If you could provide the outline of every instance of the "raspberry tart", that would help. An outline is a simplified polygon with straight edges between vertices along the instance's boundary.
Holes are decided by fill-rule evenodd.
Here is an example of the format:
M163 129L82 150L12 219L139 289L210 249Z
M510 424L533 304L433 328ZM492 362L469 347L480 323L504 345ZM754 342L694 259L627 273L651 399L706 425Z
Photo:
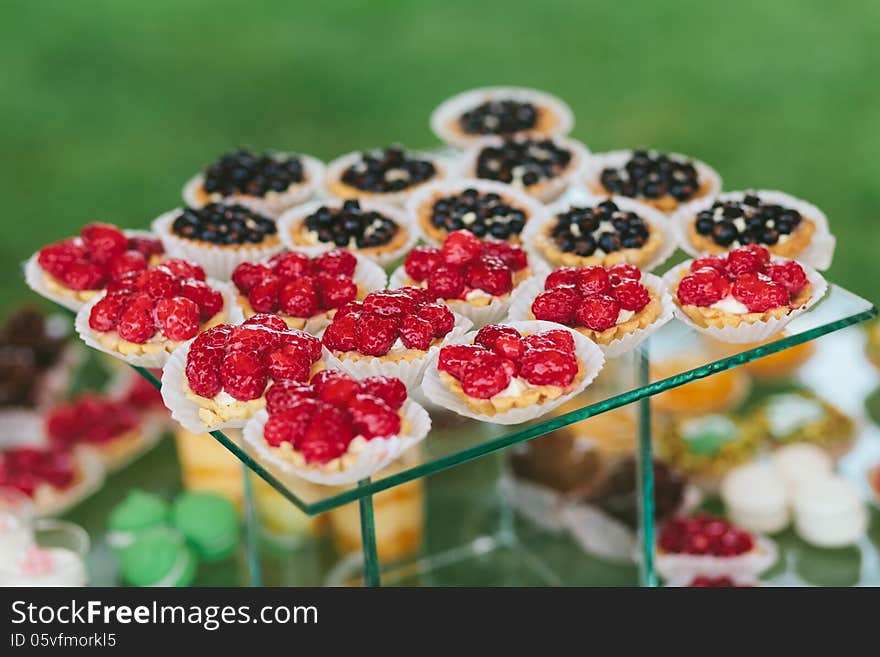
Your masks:
M69 402L59 404L50 410L45 419L45 432L51 444L61 449L73 449L84 446L96 453L106 468L112 471L122 468L154 445L161 436L160 428L156 423L145 422L140 412L130 403L123 399L116 399L92 393L85 393Z
M424 288L436 299L442 299L454 310L480 326L503 319L509 306L512 292L533 274L526 252L518 246L495 240L481 240L468 230L457 230L449 234L441 247L418 246L407 255L403 265L392 274L390 287L418 286Z
M270 463L314 483L332 485L354 483L379 471L426 436L431 426L430 418L423 408L408 398L404 383L393 377L375 376L358 380L339 370L323 370L315 375L310 382L277 381L267 392L267 406L246 425L243 435L246 441Z
M298 251L288 251L280 253L263 262L241 264L232 272L232 281L238 293L238 302L246 318L261 313L276 314L290 327L316 334L329 323L340 307L364 297L369 292L386 287L386 276L383 270L373 262L342 249L337 249L312 257Z
M733 525L724 519L702 513L689 517L677 517L667 522L659 533L656 549L656 565L658 573L665 579L671 581L689 581L698 576L710 578L728 577L737 580L750 580L769 568L776 562L778 552L774 542L762 536L756 535Z
M324 174L324 164L312 156L287 153L260 153L245 149L239 149L224 154L187 182L183 190L183 198L188 207L199 208L212 203L236 204L248 207L261 214L273 217L296 205L307 201L321 184Z
M419 384L430 356L443 344L464 334L472 326L468 320L454 313L426 289L415 287L406 287L401 289L371 292L360 302L353 302L340 309L322 335L322 343L330 353L327 359L330 366L348 371L359 377L370 375L384 375L400 378L409 389Z
M151 368L158 368L164 365L170 353L182 343L195 337L198 333L229 319L240 322L240 312L235 304L228 285L206 280L204 270L193 263L179 259L172 259L140 273L130 275L116 282L99 297L89 302L78 312L75 324L77 332L87 345L134 365Z
M90 223L81 229L79 236L53 243L43 248L31 257L25 265L25 278L29 287L38 294L75 311L104 290L109 284L131 272L140 272L159 262L164 252L162 243L151 233L144 231L122 230L110 224Z
M675 234L665 216L654 208L630 199L588 196L552 205L538 222L528 225L522 239L534 252L553 266L563 265L580 267L595 265L607 266L627 262L647 270L653 269L666 260L676 248Z
M543 203L553 201L563 193L589 156L589 151L582 143L563 137L547 138L526 136L505 139L495 138L481 141L464 153L461 174L466 177L493 180L520 188Z
M526 193L509 185L486 180L458 178L429 184L416 192L408 199L406 210L408 215L416 218L418 229L427 242L440 246L449 234L456 230L467 229L480 238L502 240L517 244L522 243L521 234L529 221L544 214L542 206Z
M790 321L817 302L825 293L828 285L819 274L810 268L795 261L772 257L765 247L750 245L733 250L724 256L708 256L685 262L666 273L663 278L674 299L676 316L691 327L724 342L751 343L762 341L776 334Z
M821 270L827 269L832 261L835 239L829 232L827 217L818 207L779 191L753 190L726 193L687 204L676 213L674 220L681 235L681 245L690 255L719 254L750 244L762 246L773 255L795 259Z
M450 164L435 155L407 150L397 144L388 147L367 151L350 153L339 157L328 165L323 187L328 195L341 199L371 199L402 205L411 192L431 181L442 179L449 175Z
M488 325L458 342L443 346L429 366L423 385L424 394L435 404L464 416L498 424L516 424L542 416L583 390L596 376L604 364L604 357L596 345L578 333L550 322L526 321L500 325Z
M208 275L219 280L228 280L236 266L243 262L260 260L281 251L283 247L279 237L275 220L243 205L212 202L200 208L187 207L175 209L160 216L152 224L152 228L161 240L168 254L174 257L186 258L202 266Z
M12 488L20 491L31 498L37 515L54 515L62 513L99 489L104 479L104 470L99 459L89 450L71 450L51 445L17 445L0 451L0 488Z
M307 382L313 374L323 368L321 343L318 339L299 330L288 328L282 320L274 315L257 314L240 325L219 324L176 350L162 371L162 396L174 419L186 429L194 433L202 433L221 428L241 428L247 419L266 406L266 390L279 381Z
M307 204L291 209L279 218L278 227L281 240L288 248L313 254L340 248L346 248L382 265L388 265L402 257L416 242L418 234L400 208L389 204L367 199L361 200L354 199L344 200L328 199Z
M721 191L721 179L716 171L704 163L677 153L667 153L644 149L605 152L592 155L587 163L585 184L591 193L599 195L630 197L651 206L664 213L671 213L685 203L714 196Z
M465 148L485 137L529 135L549 137L569 134L574 124L574 118L570 108L557 97L542 91L519 87L487 87L470 90L456 95L448 99L435 109L430 120L431 129L442 141L454 147Z
M546 276L530 280L517 292L511 304L509 317L514 320L535 319L563 324L572 328L599 345L607 357L614 357L637 347L652 332L673 318L673 304L661 279L641 272L637 267L627 264L618 264L610 267L561 267Z

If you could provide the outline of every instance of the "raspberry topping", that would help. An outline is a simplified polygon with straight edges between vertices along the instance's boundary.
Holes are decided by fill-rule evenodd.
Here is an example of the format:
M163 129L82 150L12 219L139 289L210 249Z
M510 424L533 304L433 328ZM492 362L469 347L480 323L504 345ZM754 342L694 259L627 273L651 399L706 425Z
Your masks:
M51 410L45 420L46 432L53 445L62 448L68 448L81 443L104 444L138 427L141 420L136 409L129 402L91 393L84 393L70 402L58 405Z
M426 303L424 295L413 294L414 288L404 288L399 290L382 290L369 293L362 302L348 304L336 314L322 336L323 343L332 351L358 351L363 354L378 357L386 355L399 339L405 348L427 351L435 339L442 338L451 331L454 325L454 315L446 307L434 302Z
M450 345L441 349L437 368L459 381L465 394L478 399L488 399L505 390L513 378L518 377L526 383L537 386L548 385L567 387L572 383L579 369L573 336L567 331L560 329L524 336L511 326L491 325L481 328L474 339L474 344Z
M718 557L733 557L750 551L754 546L754 539L750 533L734 526L726 520L705 514L699 514L692 517L677 517L666 523L661 532L658 541L660 548L666 552L676 554L707 555Z
M275 447L288 443L305 458L306 463L324 464L346 453L352 440L358 437L370 440L398 435L401 430L401 418L397 411L406 401L406 390L399 378L373 377L359 381L342 372L323 370L313 377L310 384L283 382L274 383L266 393L269 417L264 428L264 437L268 444Z
M578 323L592 330L599 331L604 331L616 325L621 306L615 297L603 294L592 294L581 300L576 309L575 315Z
M762 312L790 305L792 301L808 283L806 273L797 262L789 260L770 261L770 255L766 248L752 244L731 251L726 256L697 258L690 265L690 273L680 281L677 293L678 301L683 304L707 307L729 296L746 306L748 312Z
M8 487L17 489L31 498L41 484L46 484L58 489L65 489L75 482L74 459L72 453L65 449L29 447L13 447L0 452L0 487Z
M175 341L184 341L193 337L198 333L200 314L198 305L193 301L187 298L178 296L160 299L155 305L153 310L155 321L167 339Z
M320 313L340 307L354 300L357 295L357 284L352 278L357 265L356 257L347 251L337 249L312 259L300 252L287 252L275 255L266 264L256 263L242 263L233 271L232 280L241 295L246 297L254 311L261 313L280 313L293 317L307 319Z
M441 250L430 247L417 247L408 254L404 263L404 269L409 277L417 283L423 283L434 296L446 299L465 299L471 291L478 290L493 296L503 296L513 289L513 274L527 267L527 256L521 248L502 241L482 241L469 230L457 230L449 233Z

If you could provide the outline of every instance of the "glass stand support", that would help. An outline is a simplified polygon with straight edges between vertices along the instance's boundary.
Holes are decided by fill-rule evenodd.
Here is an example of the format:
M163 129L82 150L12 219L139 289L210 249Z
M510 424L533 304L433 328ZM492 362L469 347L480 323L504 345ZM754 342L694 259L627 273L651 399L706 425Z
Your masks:
M362 542L364 573L364 582L367 587L376 587L381 586L380 579L380 568L377 551L374 513L372 495L368 495L359 499L359 506ZM361 481L359 485L368 485L371 481L367 478Z
M654 568L654 516L653 463L651 425L651 407L650 397L643 397L638 403L638 444L639 456L636 460L637 464L639 489L639 534L641 546L641 556L639 560L640 582L642 586L656 587L658 583ZM644 387L650 383L650 337L642 346L640 354L636 361L639 386Z

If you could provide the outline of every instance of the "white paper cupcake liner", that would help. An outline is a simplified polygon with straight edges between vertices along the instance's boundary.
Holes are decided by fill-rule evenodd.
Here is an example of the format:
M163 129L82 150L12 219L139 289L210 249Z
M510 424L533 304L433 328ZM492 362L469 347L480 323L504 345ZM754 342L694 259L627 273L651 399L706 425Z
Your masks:
M46 272L39 266L38 261L39 251L31 256L23 265L25 281L30 289L41 296L75 312L79 310L86 303L75 298L59 294L49 289L45 281ZM139 237L144 238L157 238L157 235L149 231L124 229L123 233L129 238Z
M177 208L159 216L151 225L153 230L162 242L168 256L174 258L182 258L200 265L209 277L221 280L229 280L235 268L241 263L258 261L282 251L284 247L280 240L271 245L252 244L242 245L211 245L199 241L182 238L172 232L173 221L181 214L182 208Z
M655 557L656 570L661 577L670 581L689 581L698 576L714 578L727 576L735 580L747 580L755 577L772 566L777 560L778 552L776 544L768 538L756 535L753 549L741 555L729 557L720 557L707 555L673 554L658 553Z
M263 439L263 428L269 416L266 410L259 411L245 426L243 436L247 444L252 447L263 461L274 465L286 473L292 474L313 483L333 486L338 485L353 484L382 470L407 450L421 441L426 437L431 427L431 420L427 412L419 405L411 400L407 400L402 408L403 417L411 426L405 434L387 438L377 438L361 443L355 454L355 460L340 471L327 471L318 466L305 466L299 467L277 455L275 451Z
M468 318L476 328L503 321L507 318L509 309L516 292L536 277L545 277L549 274L542 263L530 263L531 275L514 287L506 297L493 299L490 303L484 306L477 306L466 302L457 303L447 301L447 305L456 313ZM407 275L403 264L393 272L389 281L389 289L397 289L415 284L407 282Z
M89 325L89 318L92 308L104 297L105 292L90 301L78 311L75 320L75 329L85 344L89 347L132 365L146 368L157 369L162 368L170 357L170 353L163 349L153 354L131 355L124 355L117 351L108 348L100 342ZM224 311L226 315L224 323L237 324L243 322L243 317L234 295L231 284L223 283L209 279L208 283L212 288L221 292L224 298ZM158 332L155 337L160 340L164 340Z
M832 262L836 243L835 237L830 233L827 216L819 208L812 204L783 192L770 190L749 190L722 193L714 196L695 200L680 207L671 217L681 248L691 256L698 257L708 253L697 248L691 241L688 233L689 227L699 212L710 208L715 201L741 200L747 194L755 193L761 200L794 209L814 223L816 229L808 247L794 258L799 262L804 263L818 270L823 271L829 268Z
M218 195L216 200L229 204L238 204L270 217L276 217L289 208L308 201L323 182L325 171L325 166L321 161L308 155L288 153L282 153L278 155L295 155L302 161L305 178L304 182L282 192L269 192L263 197L238 194L222 197ZM200 173L189 180L184 187L182 193L183 200L190 207L199 208L205 205L199 194L204 182L204 174Z
M676 318L691 328L723 342L741 344L749 344L764 341L777 334L790 322L816 304L825 294L828 286L826 281L817 271L801 263L808 280L812 287L811 298L801 308L795 309L782 318L772 318L768 320L738 326L708 327L698 326L679 306L674 300L674 313ZM680 272L688 270L693 261L689 260L670 269L662 279L670 293L674 297L673 289L680 279ZM772 262L785 262L783 258L771 257Z
M614 358L635 349L645 341L650 335L671 320L674 315L674 303L663 280L651 274L643 273L640 281L655 291L659 296L661 307L660 315L647 327L638 329L612 341L609 345L597 344L606 358ZM508 318L512 321L527 321L531 319L531 308L535 298L544 291L544 287L547 275L528 280L511 300Z
M483 194L494 193L509 200L511 206L525 211L527 216L526 227L542 218L546 213L544 206L534 198L519 188L496 181L476 178L456 177L427 184L414 192L406 202L406 213L422 240L429 244L441 246L439 242L428 235L424 230L419 221L420 209L424 204L431 202L436 195L447 196L458 194L467 189L474 189ZM524 227L521 237L524 245L526 244ZM486 240L492 240L491 236L487 236Z
M407 238L401 246L390 251L375 254L352 247L344 247L356 254L368 259L382 266L388 266L403 257L416 243L420 235L410 215L397 206L385 202L369 199L363 199L358 202L362 210L373 211L393 220L398 226L407 231ZM308 203L288 210L277 221L278 229L282 242L288 249L303 252L310 256L316 256L339 247L332 243L318 242L311 246L296 245L291 237L294 228L300 226L305 219L322 207L327 206L337 210L342 207L344 201L334 198Z
M637 536L628 526L592 505L581 503L581 504L566 506L562 512L562 520L576 542L584 552L610 561L631 563L633 554L638 549Z
M144 417L141 422L137 441L124 451L110 452L102 452L96 448L97 453L107 471L111 473L121 470L145 454L157 445L163 434L163 428L159 421L153 418Z
M539 221L528 221L522 233L522 241L531 261L542 261L550 268L556 268L560 266L552 263L547 259L538 245L540 241L547 239L543 234L545 229L556 221L556 215L566 211L573 207L593 207L610 198L621 210L636 213L661 235L662 243L656 254L638 267L644 271L654 270L668 260L678 247L678 236L671 222L663 213L648 205L626 197L614 196L597 196L590 193L584 188L573 185L562 199L546 207L544 212L539 217Z
M578 141L565 137L557 136L552 138L554 143L571 151L572 157L568 167L561 175L551 179L542 179L531 191L518 185L514 185L544 203L552 202L563 194L570 184L577 180L586 163L590 157L590 152L586 145ZM483 148L494 145L500 145L504 140L499 138L491 137L478 140L466 150L461 157L458 172L461 177L477 177L476 166L479 155Z
M39 410L27 408L7 408L0 411L0 426L4 427L0 435L0 451L7 448L30 446L39 447L49 444L45 436L44 421L44 413Z
M505 474L499 481L499 489L506 502L514 509L539 528L552 533L561 533L567 529L563 514L565 507L562 497L558 493L543 486L519 479L509 474Z
M457 168L454 161L430 152L407 150L407 154L433 163L436 170L435 176L431 180L397 192L368 192L360 190L351 189L349 194L343 197L330 188L333 183L339 182L344 171L350 166L360 160L362 152L368 152L373 149L367 149L363 151L355 151L336 158L327 165L322 192L330 198L340 198L344 200L350 198L371 199L402 207L409 196L425 184L450 177L456 174Z
M325 350L325 359L328 369L340 369L359 379L379 375L399 378L404 384L408 390L413 390L421 384L426 368L442 347L460 340L473 326L470 320L463 316L453 313L455 317L455 323L453 328L438 345L431 346L422 357L416 359L396 361L373 357L363 357L358 360L352 360L340 358L333 353Z
M510 425L526 422L547 414L584 390L595 378L604 365L605 359L597 345L576 331L556 323L535 320L529 321L506 322L506 325L516 329L522 333L532 334L552 330L566 330L574 337L576 357L585 371L582 380L569 392L553 400L523 408L514 408L509 411L488 415L474 411L456 394L442 382L437 365L440 351L432 357L424 376L422 387L422 392L433 404L463 416L494 424ZM450 344L471 344L477 332L473 332Z
M36 515L43 517L59 515L72 508L100 489L104 482L106 471L99 457L90 449L86 447L79 447L73 452L76 464L76 474L80 479L70 487L63 490L53 489L53 494L48 498L34 499Z
M470 90L456 95L441 103L433 112L430 119L430 126L435 135L444 142L459 148L465 148L485 135L469 135L451 128L451 124L456 123L461 115L488 101L497 100L512 100L522 102L529 102L538 107L549 108L558 121L552 130L539 133L551 136L567 135L574 126L574 116L569 106L556 96L534 89L519 87L485 87Z
M68 391L72 379L76 371L83 361L83 353L78 344L72 341L65 346L56 363L42 374L38 383L39 388L36 401L38 407L45 407L54 403ZM64 318L65 326L68 320Z
M353 253L357 263L352 279L357 285L368 293L387 288L387 276L384 270L377 264L371 260L357 253ZM312 335L317 335L331 323L332 319L323 313L319 316L308 319L301 330ZM234 294L237 306L245 320L245 310L240 303L238 294L234 284L230 284ZM293 249L299 252L309 255L304 249ZM312 257L320 254L316 253L309 256ZM261 262L266 263L269 259L265 259Z
M606 168L621 168L632 158L632 149L625 149L598 153L593 153L587 161L581 171L580 178L585 185L598 185L602 170ZM717 171L706 163L683 154L671 152L667 154L676 159L691 161L697 172L699 181L702 183L709 182L709 188L704 196L700 196L700 200L712 198L721 192L722 186L722 180ZM682 208L686 204L682 204L678 209Z

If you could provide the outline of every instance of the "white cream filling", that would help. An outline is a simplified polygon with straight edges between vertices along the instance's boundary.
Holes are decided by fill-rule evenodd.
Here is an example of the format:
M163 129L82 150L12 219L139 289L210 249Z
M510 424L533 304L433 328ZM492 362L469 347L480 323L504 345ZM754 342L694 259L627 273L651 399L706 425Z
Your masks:
M771 434L775 437L784 437L796 431L808 423L819 421L823 419L825 414L821 405L815 401L795 394L785 394L773 398L765 410Z
M492 397L495 398L511 398L518 397L526 390L530 387L530 383L519 377L512 377L507 387Z
M634 311L627 310L620 308L617 319L615 324L620 324L624 322L628 321L635 315Z
M711 305L710 308L716 309L729 314L741 315L749 312L748 308L742 303L734 298L732 295L728 294L727 296Z
M492 296L484 291L479 289L474 289L466 294L465 299L469 301L480 298L492 298Z
M240 401L236 399L224 390L222 390L218 393L211 399L218 404L223 405L231 405Z

